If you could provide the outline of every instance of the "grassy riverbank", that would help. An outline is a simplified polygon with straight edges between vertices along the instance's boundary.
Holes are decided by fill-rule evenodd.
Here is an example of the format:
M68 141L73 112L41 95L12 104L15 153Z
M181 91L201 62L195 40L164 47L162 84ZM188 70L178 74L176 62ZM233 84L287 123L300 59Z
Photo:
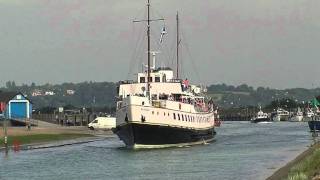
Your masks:
M301 161L299 162L291 168L288 174L288 180L306 180L314 178L316 175L318 179L319 178L320 172L320 144L319 144L312 146L312 152Z
M8 139L8 145L11 146L15 143L13 142L17 142L21 145L26 144L41 143L45 143L49 142L66 140L78 138L87 137L91 137L94 135L88 134L82 134L70 133L65 133L63 134L33 134L25 135L9 136ZM3 147L4 145L4 139L5 138L1 137L0 142L0 147Z
M268 180L307 180L311 179L316 176L320 171L320 143L316 143L298 156L295 159L288 163L283 167L279 169L271 176L266 179Z

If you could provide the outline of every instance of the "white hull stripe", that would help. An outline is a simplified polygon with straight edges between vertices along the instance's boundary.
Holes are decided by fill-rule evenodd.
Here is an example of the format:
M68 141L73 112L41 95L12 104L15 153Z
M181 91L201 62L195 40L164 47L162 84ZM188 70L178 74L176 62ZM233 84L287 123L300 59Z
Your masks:
M136 144L133 145L133 147L129 147L129 148L138 149L157 149L161 148L178 147L183 147L195 145L206 144L209 142L213 141L214 139L213 137L212 139L204 140L196 142L186 143L171 144L155 145Z

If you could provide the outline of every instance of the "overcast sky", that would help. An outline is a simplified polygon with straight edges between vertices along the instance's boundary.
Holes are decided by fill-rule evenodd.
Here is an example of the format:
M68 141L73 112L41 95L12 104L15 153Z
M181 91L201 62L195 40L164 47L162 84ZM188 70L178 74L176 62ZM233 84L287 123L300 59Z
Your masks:
M319 75L320 71L320 0L204 0L200 1L190 0L152 0L152 13L156 18L164 17L167 21L152 23L153 50L161 51L156 62L160 65L172 65L174 54L175 13L179 11L181 24L182 38L182 59L183 75L194 82L207 84L222 83L237 85L244 83L254 86L267 86L277 88L300 87L320 87ZM140 69L141 63L146 61L146 44L139 41L140 37L145 31L143 24L133 24L132 20L136 18L142 18L145 13L145 0L0 0L0 82L3 86L7 80L13 80L20 84L34 82L38 84L51 83L93 81L117 81L130 78ZM169 31L161 45L157 45L162 25Z

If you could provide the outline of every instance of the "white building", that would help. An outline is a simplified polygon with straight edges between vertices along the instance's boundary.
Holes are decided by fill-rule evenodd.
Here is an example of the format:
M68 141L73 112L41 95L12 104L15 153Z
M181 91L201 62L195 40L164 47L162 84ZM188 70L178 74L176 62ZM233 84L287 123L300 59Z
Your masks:
M39 89L35 89L32 93L32 96L43 96L43 92L40 90Z
M68 90L66 91L67 95L74 95L75 94L75 90Z
M45 94L47 96L52 96L56 94L52 91L46 91Z

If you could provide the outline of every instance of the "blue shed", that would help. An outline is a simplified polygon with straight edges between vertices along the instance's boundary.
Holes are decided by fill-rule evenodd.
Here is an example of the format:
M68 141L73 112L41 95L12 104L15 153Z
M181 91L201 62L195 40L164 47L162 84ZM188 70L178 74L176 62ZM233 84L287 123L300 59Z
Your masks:
M7 118L12 119L31 118L32 112L32 102L21 93L19 92L0 92L0 100L1 108L0 108L2 112L1 113Z

